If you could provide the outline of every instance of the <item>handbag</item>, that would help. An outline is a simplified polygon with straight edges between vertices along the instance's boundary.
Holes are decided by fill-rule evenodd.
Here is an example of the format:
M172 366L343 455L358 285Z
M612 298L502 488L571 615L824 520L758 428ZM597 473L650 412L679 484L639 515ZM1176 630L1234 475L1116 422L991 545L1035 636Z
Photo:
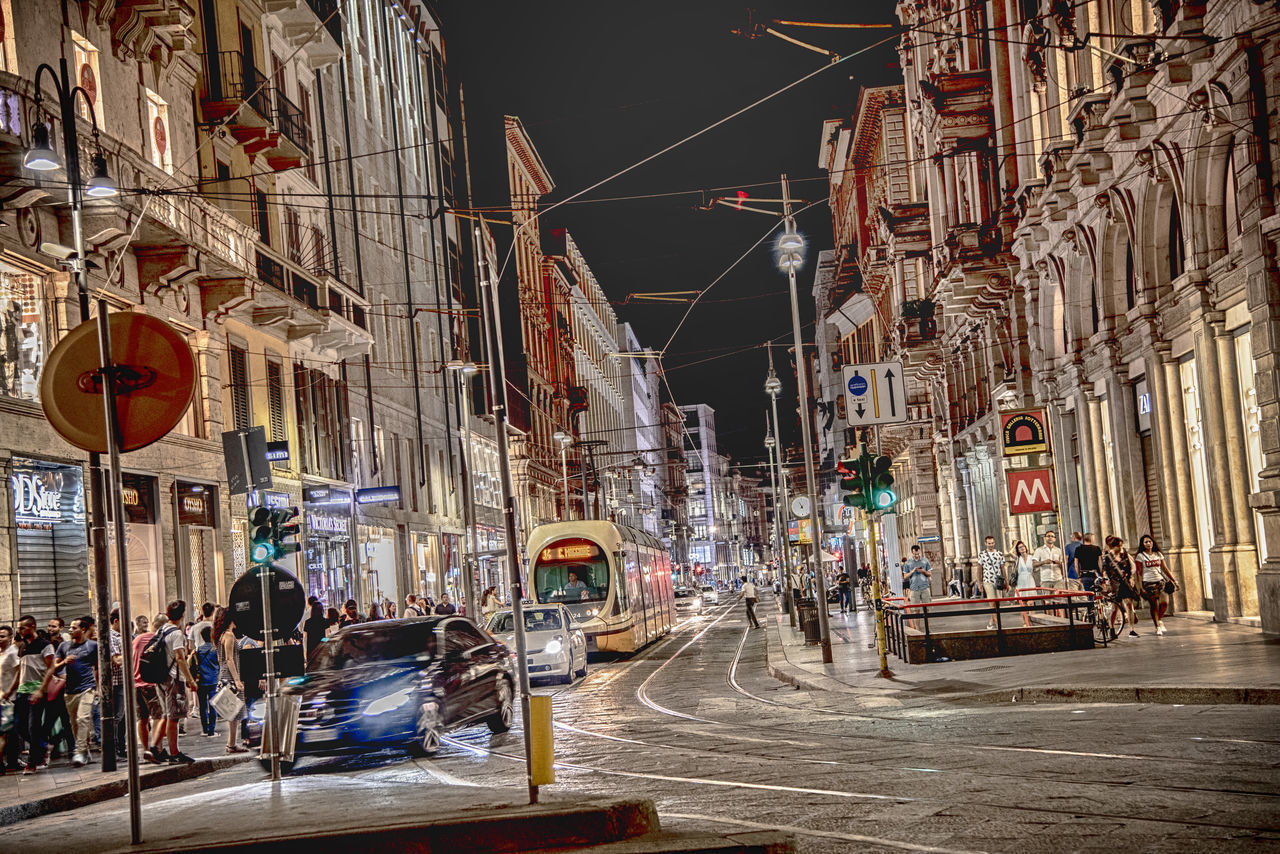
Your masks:
M994 585L994 589L998 591L1002 591L1006 589L1006 580L1004 574L997 574Z
M244 704L230 683L226 683L216 692L210 700L210 704L216 712L219 718L226 720L234 719L240 716L244 709Z
M1164 592L1167 594L1171 594L1175 592L1176 588L1176 584L1171 580L1166 580L1164 584Z
M60 676L55 676L50 679L47 685L45 693L45 699L50 702L56 700L62 693L66 684L65 678Z

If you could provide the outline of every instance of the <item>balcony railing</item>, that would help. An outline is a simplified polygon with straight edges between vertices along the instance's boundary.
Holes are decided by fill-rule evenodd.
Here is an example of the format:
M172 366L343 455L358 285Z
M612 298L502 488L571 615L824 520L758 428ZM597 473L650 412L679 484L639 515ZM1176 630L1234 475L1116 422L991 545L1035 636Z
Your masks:
M273 117L272 100L272 89L266 76L260 71L239 51L222 51L215 54L205 54L205 80L208 100L216 102L244 102L262 118L270 121Z
M301 110L287 98L281 89L275 87L273 96L275 105L274 120L277 128L283 135L309 158L311 154L311 146L309 126Z

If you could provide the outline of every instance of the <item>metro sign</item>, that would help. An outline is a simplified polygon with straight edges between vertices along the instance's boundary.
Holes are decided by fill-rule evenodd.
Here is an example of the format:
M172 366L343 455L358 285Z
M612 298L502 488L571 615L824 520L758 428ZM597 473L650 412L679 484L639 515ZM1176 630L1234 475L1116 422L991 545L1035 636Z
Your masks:
M1056 508L1053 491L1053 468L1042 468L1007 470L1007 481L1010 510L1011 515L1046 512L1053 512Z

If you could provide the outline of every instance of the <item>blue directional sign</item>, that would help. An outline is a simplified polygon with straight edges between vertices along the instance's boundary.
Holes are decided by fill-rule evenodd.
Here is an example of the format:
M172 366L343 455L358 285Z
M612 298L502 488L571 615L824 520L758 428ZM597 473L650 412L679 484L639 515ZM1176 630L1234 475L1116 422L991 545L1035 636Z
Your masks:
M908 418L902 363L896 361L843 366L842 379L847 390L845 397L847 422L850 427L906 422Z

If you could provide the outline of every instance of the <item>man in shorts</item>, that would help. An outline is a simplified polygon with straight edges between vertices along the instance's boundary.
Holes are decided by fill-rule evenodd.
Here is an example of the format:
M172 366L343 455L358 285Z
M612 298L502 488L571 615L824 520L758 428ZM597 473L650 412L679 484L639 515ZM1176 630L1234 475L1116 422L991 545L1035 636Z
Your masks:
M154 684L143 680L140 674L140 664L141 654L156 632L168 624L168 617L164 614L158 614L152 621L150 629L137 634L132 641L132 664L134 673L135 691L134 701L136 706L139 742L144 751L143 756L150 761L150 755L147 749L150 734L152 730L158 731L162 729L163 709ZM143 615L140 620L147 619Z
M152 736L152 743L148 753L149 760L158 764L166 763L176 765L193 763L194 759L178 750L179 724L187 716L189 708L187 695L190 687L197 684L190 671L187 662L188 653L185 636L180 628L185 614L186 604L183 600L174 600L166 609L169 625L161 628L159 633L163 638L166 649L166 657L170 664L167 679L155 686L163 711L163 723ZM159 747L167 732L169 750L167 756Z

